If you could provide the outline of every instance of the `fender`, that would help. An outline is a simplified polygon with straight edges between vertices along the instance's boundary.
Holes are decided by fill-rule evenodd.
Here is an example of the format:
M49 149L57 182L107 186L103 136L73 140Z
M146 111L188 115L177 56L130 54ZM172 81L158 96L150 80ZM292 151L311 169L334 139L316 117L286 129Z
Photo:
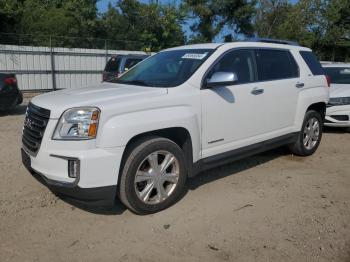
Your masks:
M185 128L191 136L193 153L193 161L197 161L200 157L200 123L196 112L189 106L181 105L183 106L175 106L163 108L156 108L134 112L130 112L114 116L105 121L99 129L101 133L97 142L97 146L105 148L118 147L123 147L127 145L128 141L134 137L141 134L166 128L179 127Z
M310 88L302 90L299 94L297 109L294 126L295 126L295 131L300 131L303 123L305 114L309 106L313 104L319 103L322 102L326 104L328 103L329 95L329 89L328 87L320 86L321 87Z

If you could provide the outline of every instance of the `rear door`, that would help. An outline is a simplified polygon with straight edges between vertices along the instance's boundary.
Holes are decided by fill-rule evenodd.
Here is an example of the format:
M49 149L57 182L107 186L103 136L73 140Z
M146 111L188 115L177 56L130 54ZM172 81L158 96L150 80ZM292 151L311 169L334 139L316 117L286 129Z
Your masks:
M255 53L258 77L257 88L263 90L259 104L260 108L255 110L260 110L264 112L261 116L264 124L259 127L262 133L277 136L288 133L293 129L297 106L298 97L300 89L303 88L304 83L301 82L299 76L299 69L297 64L289 50L285 49L256 49Z

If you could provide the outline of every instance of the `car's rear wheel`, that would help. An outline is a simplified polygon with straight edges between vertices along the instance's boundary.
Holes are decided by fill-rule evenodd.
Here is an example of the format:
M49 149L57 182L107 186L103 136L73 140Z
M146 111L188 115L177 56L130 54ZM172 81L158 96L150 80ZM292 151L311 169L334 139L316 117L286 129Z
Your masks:
M296 142L290 146L291 152L297 155L304 156L308 156L313 154L317 149L320 143L322 137L323 123L323 118L319 112L312 110L306 112L303 123L302 128L298 135Z
M119 193L120 199L129 209L138 214L148 214L160 211L172 205L180 198L184 191L187 174L186 169L186 163L182 149L175 143L171 140L159 137L144 139L133 146L126 160L121 176L119 188Z

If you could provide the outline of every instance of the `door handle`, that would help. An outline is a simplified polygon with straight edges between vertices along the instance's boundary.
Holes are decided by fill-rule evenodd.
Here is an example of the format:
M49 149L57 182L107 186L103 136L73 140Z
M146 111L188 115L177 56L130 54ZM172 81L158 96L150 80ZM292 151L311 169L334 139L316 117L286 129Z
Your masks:
M251 92L251 94L255 95L259 95L264 93L264 89L254 88Z
M300 82L297 82L295 86L298 88L300 88L304 87L304 83Z

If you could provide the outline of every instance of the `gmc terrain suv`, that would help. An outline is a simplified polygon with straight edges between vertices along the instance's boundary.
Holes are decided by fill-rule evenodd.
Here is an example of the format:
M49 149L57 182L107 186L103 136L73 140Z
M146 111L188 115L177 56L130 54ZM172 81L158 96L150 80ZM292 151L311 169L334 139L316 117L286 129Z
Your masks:
M329 90L327 81L322 68L310 49L295 45L257 42L212 43L178 47L165 50L141 62L120 77L116 83L103 83L96 86L63 90L34 97L27 109L23 132L22 160L25 166L53 191L81 200L103 202L115 200L116 196L131 210L139 215L157 212L174 204L184 193L186 179L206 169L279 146L288 145L293 153L302 156L312 155L320 144Z

